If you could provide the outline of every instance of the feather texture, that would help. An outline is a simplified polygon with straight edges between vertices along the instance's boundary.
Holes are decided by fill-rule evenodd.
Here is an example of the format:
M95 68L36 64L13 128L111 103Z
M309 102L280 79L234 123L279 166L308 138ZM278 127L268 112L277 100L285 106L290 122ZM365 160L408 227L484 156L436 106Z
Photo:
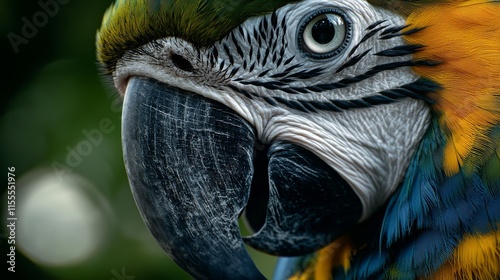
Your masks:
M193 1L179 0L116 0L113 6L108 9L103 19L101 27L97 34L97 56L104 68L105 73L111 74L118 59L128 50L132 50L148 42L170 36L175 36L190 42L199 47L210 45L226 35L237 26L250 17L270 13L274 10L288 3L297 2L297 0L276 0L272 1L264 0L197 0Z
M484 166L484 162L491 158L494 152L500 145L498 138L491 137L492 131L497 128L500 121L500 72L500 22L499 18L500 2L496 2L480 0L456 1L428 7L412 14L407 21L410 25L418 28L427 27L423 30L407 37L410 44L424 44L428 47L421 52L414 55L416 59L425 58L436 60L442 63L434 68L414 67L417 73L438 83L443 86L443 90L432 97L437 101L434 109L439 116L440 124L446 138L446 145L444 151L444 168L447 175L452 175L461 172L469 174L473 173ZM442 17L445 13L447 18Z
M376 215L350 232L351 252L350 269L346 271L341 263L333 263L333 279L500 279L500 45L500 2L483 0L457 0L453 1L421 2L405 5L411 13L407 20L408 29L420 30L404 36L410 44L424 46L414 55L414 59L427 59L441 62L436 66L414 66L414 71L422 77L434 81L442 88L427 95L435 102L430 103L433 119L408 169L402 185L393 195L380 215ZM318 267L319 258L315 258L307 268ZM305 275L303 269L295 275Z

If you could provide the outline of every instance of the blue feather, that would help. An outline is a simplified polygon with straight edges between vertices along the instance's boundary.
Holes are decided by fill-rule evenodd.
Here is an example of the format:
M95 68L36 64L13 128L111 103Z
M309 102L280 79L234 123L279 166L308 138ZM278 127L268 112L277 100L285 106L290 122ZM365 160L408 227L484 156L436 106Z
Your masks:
M487 233L496 228L492 225L500 225L500 188L498 183L484 182L478 173L467 174L463 172L448 177L444 172L442 162L445 144L445 140L436 119L434 119L415 154L400 188L393 194L386 207L382 222L377 245L368 245L367 252L359 252L352 264L352 268L347 275L346 279L373 279L397 277L403 279L414 279L427 276L440 267L451 255L458 244L466 235L480 232ZM373 250L378 247L379 251Z
M280 257L275 267L274 276L273 274L273 279L278 280L287 279L289 278L297 272L297 268L302 266L301 264L303 261L304 257Z

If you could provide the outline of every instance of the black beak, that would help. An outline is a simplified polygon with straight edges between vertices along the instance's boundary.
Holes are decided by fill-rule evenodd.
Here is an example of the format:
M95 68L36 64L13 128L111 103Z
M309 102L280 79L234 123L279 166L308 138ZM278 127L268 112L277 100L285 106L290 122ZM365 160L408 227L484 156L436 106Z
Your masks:
M329 243L358 221L361 215L361 203L350 187L338 174L312 153L291 143L273 143L261 152L256 152L254 130L244 119L225 106L196 94L172 87L148 78L132 78L128 84L124 105L122 134L126 167L133 194L144 221L160 245L180 266L197 279L264 279L247 253L238 226L238 217L245 211L258 233L244 239L248 244L269 253L283 255L296 255L309 253ZM256 206L255 189L263 190L263 207ZM268 174L255 174L262 171Z

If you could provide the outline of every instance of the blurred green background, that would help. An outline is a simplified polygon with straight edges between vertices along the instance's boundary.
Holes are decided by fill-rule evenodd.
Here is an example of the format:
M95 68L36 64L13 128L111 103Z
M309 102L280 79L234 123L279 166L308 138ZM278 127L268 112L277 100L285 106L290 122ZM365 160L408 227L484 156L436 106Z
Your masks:
M190 279L160 249L143 224L130 192L122 160L120 136L121 103L112 87L111 82L100 75L95 58L94 38L103 14L112 1L84 0L1 0L0 5L0 26L3 37L1 46L3 74L0 107L0 166L3 170L1 194L2 220L0 247L7 279L104 279L108 280L173 279ZM9 251L8 206L7 184L8 167L15 167L16 266L15 273L7 272ZM251 251L256 263L267 276L271 275L275 259Z

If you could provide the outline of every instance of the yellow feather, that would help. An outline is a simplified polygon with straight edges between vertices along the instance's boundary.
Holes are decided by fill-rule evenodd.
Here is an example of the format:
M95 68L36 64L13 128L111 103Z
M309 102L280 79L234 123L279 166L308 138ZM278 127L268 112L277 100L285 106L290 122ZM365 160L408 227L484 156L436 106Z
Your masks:
M305 280L309 279L322 280L330 280L332 277L332 271L334 268L341 267L346 271L350 268L350 262L355 250L348 235L339 238L327 246L320 250L318 252L312 264L304 271L293 276L290 280Z
M326 247L320 250L318 254L318 261L316 264L315 275L315 279L322 279L326 280L331 278L331 272L333 268L341 266L344 270L348 270L350 267L350 263L353 251L353 246L352 246L348 236L347 235L338 239Z
M500 230L486 234L470 235L463 240L455 250L453 255L447 263L442 267L437 272L427 279L432 280L440 280L455 279L459 280L472 279L491 280L500 279Z
M500 121L500 58L500 3L483 0L456 0L428 6L413 13L407 20L409 28L422 27L426 29L406 37L409 43L426 45L424 50L414 55L416 59L429 59L440 61L440 65L433 67L420 66L413 68L418 74L437 82L442 85L443 90L430 98L437 100L434 108L440 115L440 121L447 138L447 144L444 155L444 164L446 175L453 175L459 172L460 168L471 169L477 162L466 160L470 157L477 161L481 159L473 156L472 151L476 149L480 150L487 140L486 134L492 127Z

